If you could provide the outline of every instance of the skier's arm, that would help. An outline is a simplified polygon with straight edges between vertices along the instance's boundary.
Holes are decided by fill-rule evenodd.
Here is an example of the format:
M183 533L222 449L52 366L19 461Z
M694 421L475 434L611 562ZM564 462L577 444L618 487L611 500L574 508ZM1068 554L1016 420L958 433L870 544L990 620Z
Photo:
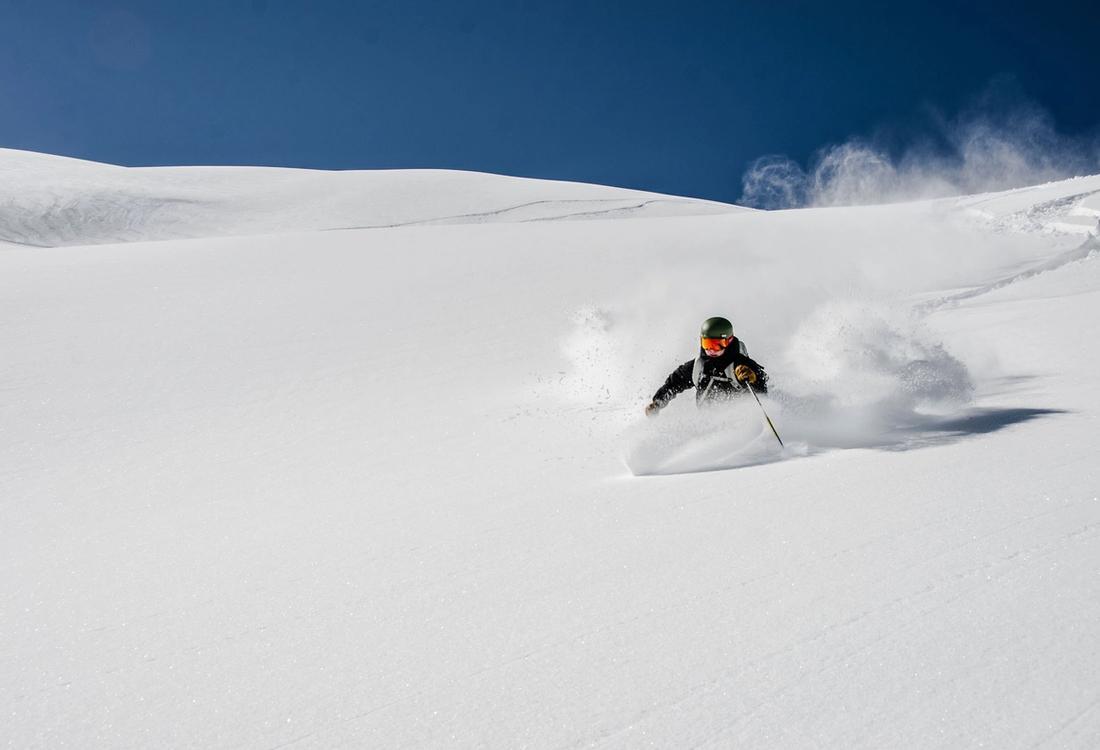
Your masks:
M667 378L663 385L657 390L652 399L652 404L658 409L665 407L675 396L684 391L693 388L692 375L695 360L689 360L675 369Z

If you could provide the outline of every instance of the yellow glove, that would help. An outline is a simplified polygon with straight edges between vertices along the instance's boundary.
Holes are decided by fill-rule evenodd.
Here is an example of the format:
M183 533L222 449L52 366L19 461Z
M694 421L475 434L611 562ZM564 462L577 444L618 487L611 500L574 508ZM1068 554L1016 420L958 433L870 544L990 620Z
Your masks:
M739 381L751 384L755 384L757 381L757 376L753 369L743 364L737 366L734 371L735 378Z

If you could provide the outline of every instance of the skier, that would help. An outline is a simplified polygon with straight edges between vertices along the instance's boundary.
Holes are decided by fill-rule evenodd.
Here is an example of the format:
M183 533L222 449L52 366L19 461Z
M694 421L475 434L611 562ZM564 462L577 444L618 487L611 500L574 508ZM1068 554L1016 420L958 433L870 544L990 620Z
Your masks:
M745 393L749 384L758 392L766 393L768 379L763 367L748 356L744 344L734 335L732 323L724 317L712 317L703 322L700 332L700 350L697 356L676 368L656 392L645 410L646 416L655 416L679 393L694 387L696 391L696 403L700 406L724 402Z

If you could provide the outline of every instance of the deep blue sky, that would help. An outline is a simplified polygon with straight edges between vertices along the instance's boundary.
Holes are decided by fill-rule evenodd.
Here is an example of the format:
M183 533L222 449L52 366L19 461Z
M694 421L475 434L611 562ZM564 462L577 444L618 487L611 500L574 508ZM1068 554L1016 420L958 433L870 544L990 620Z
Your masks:
M691 1L630 2L468 0L464 2L289 0L76 1L0 0L0 146L56 153L128 165L193 164L254 164L333 168L446 167L604 183L732 201L740 194L740 176L753 157L780 152L804 161L817 147L881 127L918 129L929 107L951 114L965 106L995 78L1009 76L1068 133L1094 132L1100 119L1096 49L1100 17L1095 1L1076 3Z

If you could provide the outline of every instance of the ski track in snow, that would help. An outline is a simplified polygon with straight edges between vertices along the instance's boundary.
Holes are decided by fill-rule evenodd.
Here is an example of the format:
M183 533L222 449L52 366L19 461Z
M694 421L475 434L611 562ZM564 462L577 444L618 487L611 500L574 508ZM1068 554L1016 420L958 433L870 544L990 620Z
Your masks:
M474 223L479 220L504 217L509 214L538 206L555 207L573 204L625 203L617 198L603 200L540 200L488 211L430 218L395 223L344 227L335 227L328 231L343 231L365 229L389 229L413 226L425 226L458 223ZM612 216L627 216L636 213L649 206L664 203L676 206L692 207L692 202L681 199L653 199L645 201L602 209L574 211L548 216L521 218L513 220L522 223Z
M1002 278L973 289L943 297L938 300L922 305L920 309L926 313L935 309L978 297L1046 272L1058 269L1072 263L1086 259L1092 254L1100 250L1100 242L1095 238L1091 238L1076 248L1064 252L1025 271Z
M3 151L12 173L0 193L0 237L64 241L73 247L6 246L0 256L0 391L0 582L0 688L8 746L467 747L1095 747L1100 737L1100 607L1097 421L1100 177L919 204L766 213L589 186L449 173L319 175L290 170L129 170ZM795 455L779 453L754 401L700 416L686 393L652 421L640 409L670 369L691 357L698 320L725 312L772 377L773 397L762 400ZM632 451L647 474L631 477L622 459ZM354 195L380 187L367 211Z

